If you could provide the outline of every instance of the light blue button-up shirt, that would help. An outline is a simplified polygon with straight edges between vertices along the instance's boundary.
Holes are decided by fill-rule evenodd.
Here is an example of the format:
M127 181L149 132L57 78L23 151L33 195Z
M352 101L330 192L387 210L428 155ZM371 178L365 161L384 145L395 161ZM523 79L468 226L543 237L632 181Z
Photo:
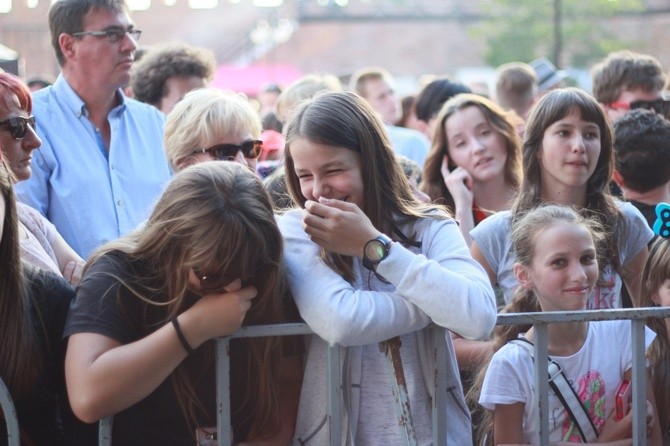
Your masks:
M121 91L117 92L120 104L110 111L108 118L111 129L110 149L106 151L99 134L89 119L85 104L69 85L61 74L53 86L40 90L33 95L33 113L37 122L37 132L42 140L42 147L33 153L32 177L16 186L19 199L38 210L55 225L59 232L75 251L85 258L96 248L131 231L147 218L153 206L169 180L171 172L162 146L164 115L153 107L123 96Z

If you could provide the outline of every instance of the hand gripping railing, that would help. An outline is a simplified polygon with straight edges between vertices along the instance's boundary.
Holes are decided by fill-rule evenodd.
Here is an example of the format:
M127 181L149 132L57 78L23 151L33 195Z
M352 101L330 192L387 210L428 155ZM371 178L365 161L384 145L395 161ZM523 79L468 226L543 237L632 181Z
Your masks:
M633 442L635 446L646 446L646 411L645 322L647 318L670 317L670 307L656 308L532 313L498 314L497 325L533 324L535 328L535 370L536 402L539 406L540 446L549 446L549 434L547 365L548 360L547 341L547 325L553 323L610 320L630 320L632 333L633 427ZM312 330L305 324L279 324L273 325L243 327L233 335L217 339L217 437L218 445L230 446L232 442L229 383L230 373L229 340L235 338L298 335L312 335ZM340 346L330 346L328 355L329 393L328 417L331 446L338 446L342 444L340 409L342 402L342 386L340 368ZM446 382L446 367L439 366L448 362L445 343L438 342L436 350L436 389L433 401L433 444L441 446L446 442L446 400L448 393ZM405 410L410 408L402 404L406 399L399 381L391 379L396 385L398 410L399 422L411 420L411 415ZM100 421L100 446L111 445L111 417ZM404 425L408 446L416 443L412 436L413 426ZM443 335L444 329L435 325L428 328L437 330Z
M7 442L8 446L19 446L20 442L19 426L16 411L10 393L4 382L0 378L0 406L2 409L7 429Z

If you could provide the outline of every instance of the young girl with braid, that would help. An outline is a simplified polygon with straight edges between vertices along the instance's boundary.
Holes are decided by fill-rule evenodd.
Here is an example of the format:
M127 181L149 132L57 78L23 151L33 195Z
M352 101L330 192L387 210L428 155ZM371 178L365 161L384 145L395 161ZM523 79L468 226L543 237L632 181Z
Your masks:
M518 218L513 226L511 238L516 258L514 273L519 283L513 299L503 312L584 311L590 294L597 283L599 273L597 249L603 240L602 229L594 220L587 219L568 207L550 205L533 209ZM615 422L614 397L620 382L631 373L632 355L630 322L623 320L558 323L551 324L547 327L549 356L560 366L595 428L597 442L617 445L632 444L632 413ZM534 383L534 359L522 342L537 342L533 326L496 326L494 337L494 353L487 367L481 371L472 394L476 396L480 387L479 402L487 411L486 420L480 428L484 433L493 429L494 444L539 444L539 416ZM586 443L556 392L549 390L549 439L553 444ZM660 431L653 392L647 384L647 432L649 444L660 444ZM646 329L645 343L647 348L654 337L653 331Z

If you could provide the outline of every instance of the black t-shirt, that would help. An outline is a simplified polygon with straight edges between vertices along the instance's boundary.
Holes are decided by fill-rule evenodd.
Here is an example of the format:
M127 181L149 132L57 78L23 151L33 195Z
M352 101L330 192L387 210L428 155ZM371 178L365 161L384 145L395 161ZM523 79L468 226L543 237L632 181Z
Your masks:
M113 252L104 255L91 266L77 289L77 295L72 305L65 329L65 337L77 333L94 333L107 336L123 344L132 343L145 337L165 324L164 308L146 304L131 292L123 283L136 286L135 277L146 277L146 271L141 270L142 266L129 261L125 255L119 252ZM152 393L136 404L114 415L112 437L113 444L128 446L156 444L165 445L195 445L195 431L189 427L175 394L170 376ZM197 394L207 413L199 413L198 422L201 426L216 426L215 366L211 357L211 341L204 344L185 360L184 364L196 387ZM197 296L191 295L188 299L190 306L197 300Z
M32 302L31 315L38 339L40 352L44 362L39 378L37 389L32 396L12 395L17 414L23 442L29 440L38 445L63 445L63 430L60 417L61 405L67 404L64 381L64 368L63 364L65 347L62 337L63 330L70 302L74 296L74 290L64 279L51 273L31 268L26 268L26 292ZM6 425L3 419L0 423L0 445L7 445Z

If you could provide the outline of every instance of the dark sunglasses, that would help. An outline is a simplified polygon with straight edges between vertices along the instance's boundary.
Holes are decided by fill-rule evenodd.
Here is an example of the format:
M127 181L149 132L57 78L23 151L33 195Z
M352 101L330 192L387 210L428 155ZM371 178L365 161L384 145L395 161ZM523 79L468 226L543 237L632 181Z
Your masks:
M642 100L634 101L630 104L631 109L639 109L641 108L655 111L655 112L664 116L668 116L668 112L670 111L670 100L661 98L655 100L649 101Z
M200 270L194 268L194 272L197 278L199 279L201 288L206 291L219 291L223 290L225 286L229 284L239 277L239 275L218 274L208 275L203 274ZM252 274L247 277L242 281L242 285L246 286L252 278L262 270L264 265L261 265L256 268Z
M239 145L233 144L220 144L204 149L197 149L192 152L191 155L199 153L207 153L217 160L224 161L229 161L234 159L237 153L241 151L245 158L256 158L260 155L262 148L262 141L258 140L248 140Z
M659 98L654 100L639 100L628 103L624 102L614 102L610 104L610 108L626 110L643 109L652 110L657 113L667 117L670 111L670 99Z
M223 290L224 286L232 282L236 278L232 278L224 274L206 275L197 269L194 269L194 272L198 279L199 279L201 288L206 291L216 291Z
M34 131L36 123L34 116L24 117L12 117L0 122L0 126L4 125L8 125L12 137L16 140L22 140L25 136L28 130L29 125Z

